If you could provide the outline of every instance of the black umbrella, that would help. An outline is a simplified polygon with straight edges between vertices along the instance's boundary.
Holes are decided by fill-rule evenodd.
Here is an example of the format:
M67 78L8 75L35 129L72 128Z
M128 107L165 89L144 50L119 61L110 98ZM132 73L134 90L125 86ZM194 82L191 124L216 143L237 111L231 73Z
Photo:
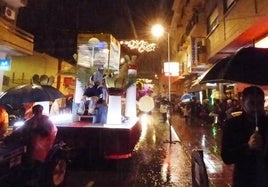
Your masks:
M230 59L230 57L228 57L223 59L222 59L214 64L211 68L210 68L197 79L193 85L207 83L215 83L226 82L230 82L230 80L224 79L223 76L224 71L227 65L227 63Z
M199 83L216 82L239 82L251 84L256 85L268 85L268 48L263 48L247 47L241 49L233 55L229 57L218 62L203 75L201 77ZM256 125L258 125L258 117L256 112L255 121Z
M241 49L233 55L227 58L223 59L218 62L202 75L201 75L199 83L216 82L239 82L257 85L268 85L268 49L264 48L247 47Z
M60 91L53 87L48 85L24 84L26 85L22 85L11 88L4 92L0 97L0 104L8 104L14 106L21 106L21 104L26 103L33 102L48 101L52 101L56 99L64 97L64 95Z

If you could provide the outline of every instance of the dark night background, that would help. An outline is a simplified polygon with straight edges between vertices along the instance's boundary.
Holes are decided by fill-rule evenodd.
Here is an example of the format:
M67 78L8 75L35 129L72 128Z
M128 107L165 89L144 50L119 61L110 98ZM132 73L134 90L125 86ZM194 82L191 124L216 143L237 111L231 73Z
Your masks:
M144 39L150 39L150 29L151 25L157 22L160 22L167 25L170 23L172 14L171 9L173 0L87 0L29 0L27 6L20 9L17 21L17 26L34 35L34 50L40 52L46 53L57 58L63 59L74 64L73 54L76 53L76 42L78 32L99 33L111 33L117 40ZM151 54L147 54L145 58L153 58Z

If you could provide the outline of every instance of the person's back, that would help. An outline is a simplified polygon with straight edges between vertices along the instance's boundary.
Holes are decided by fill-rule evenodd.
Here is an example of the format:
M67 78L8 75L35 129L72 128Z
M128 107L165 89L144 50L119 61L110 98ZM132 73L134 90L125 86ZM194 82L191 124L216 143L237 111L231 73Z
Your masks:
M22 134L22 137L24 142L27 146L27 152L30 158L34 160L37 160L41 162L44 162L48 154L54 143L56 137L57 131L57 129L55 125L49 120L48 116L42 114L43 108L41 105L35 105L33 108L33 112L34 116L27 120L23 126L16 131L20 131L18 132Z
M38 160L42 162L45 161L46 158L48 154L54 143L56 137L57 131L57 129L55 125L49 120L47 116L42 115L42 116L37 117L30 125L38 123L38 125L32 129L33 133L32 134L31 146L32 146L31 158L35 160Z
M167 121L167 117L168 107L167 101L162 101L162 103L160 105L160 110L159 108L161 115L162 113L163 121L166 122Z
M191 109L190 105L186 104L183 109L183 115L185 119L186 124L189 124L187 123L191 122Z
M185 117L189 117L191 112L191 109L189 105L186 105L183 109L184 118Z

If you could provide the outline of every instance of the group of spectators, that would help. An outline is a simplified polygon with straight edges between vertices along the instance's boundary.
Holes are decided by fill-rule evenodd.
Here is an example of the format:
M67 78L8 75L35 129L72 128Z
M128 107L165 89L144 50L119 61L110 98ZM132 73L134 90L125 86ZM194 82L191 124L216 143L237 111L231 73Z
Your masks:
M204 100L202 103L194 98L191 101L183 103L178 103L177 107L175 109L180 115L184 117L187 123L191 123L195 121L197 119L202 121L202 124L213 124L211 123L222 124L227 119L231 118L233 113L239 111L241 111L241 107L238 100L232 99L222 100L222 101L215 99L213 104L209 104L208 100Z
M234 99L218 100L214 100L212 105L206 100L201 103L194 99L189 102L179 103L177 107L173 108L173 112L179 112L181 116L185 117L186 122L189 123L188 119L192 124L197 118L200 122L200 119L209 124L217 123L222 125L221 156L224 163L229 165L233 165L232 187L268 187L268 122L267 112L265 108L265 96L264 92L260 87L254 86L249 86L243 90L241 100L240 102ZM160 105L160 111L162 114L165 121L166 118L166 106L172 108L170 103L163 100Z

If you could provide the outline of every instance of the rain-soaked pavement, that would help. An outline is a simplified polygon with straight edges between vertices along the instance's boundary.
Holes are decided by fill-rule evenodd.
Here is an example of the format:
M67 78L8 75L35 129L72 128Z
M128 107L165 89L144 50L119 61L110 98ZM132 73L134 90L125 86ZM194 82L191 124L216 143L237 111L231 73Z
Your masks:
M180 141L175 143L170 143L169 134L169 125L163 122L158 110L156 110L150 115L143 114L140 117L142 124L142 133L139 141L135 148L132 158L118 161L112 161L102 160L89 168L71 168L68 172L66 182L64 186L69 187L102 187L106 186L127 187L133 186L137 187L152 186L158 187L162 186L171 187L187 187L192 185L191 172L191 151L195 148L201 148L204 152L204 159L207 169L210 185L213 187L221 187L230 186L231 176L231 167L224 165L220 159L219 155L221 130L218 126L208 125L202 125L198 122L190 124L185 124L183 119L177 114L172 114L172 126L175 131L172 130L172 141Z
M220 155L221 145L221 139L222 131L221 126L217 125L209 124L204 125L199 119L194 120L189 124L185 124L185 120L178 115L172 115L172 125L178 134L181 141L181 144L189 157L190 157L192 150L196 148L199 149L203 149L204 159L208 175L209 181L211 187L226 187L231 186L232 174L232 166L224 164L221 159Z

